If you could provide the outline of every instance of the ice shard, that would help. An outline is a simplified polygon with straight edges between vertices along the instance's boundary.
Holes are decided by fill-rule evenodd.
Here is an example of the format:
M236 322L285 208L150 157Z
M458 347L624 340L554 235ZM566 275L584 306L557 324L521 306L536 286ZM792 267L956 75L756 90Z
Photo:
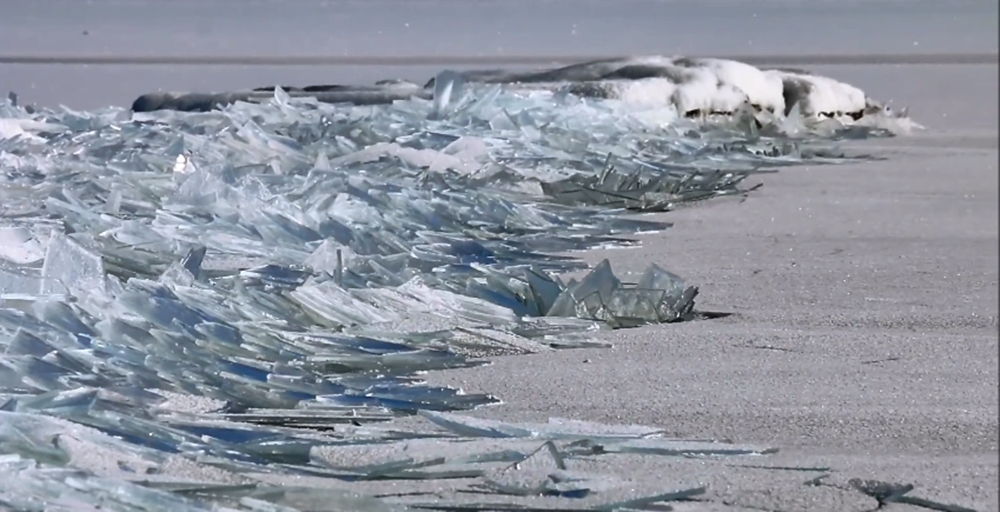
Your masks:
M60 233L56 233L50 238L42 270L41 294L50 294L54 293L75 295L79 296L88 293L98 293L103 289L104 273L103 264L99 255L95 254L76 242Z
M574 316L602 321L614 327L628 327L649 323L663 323L686 319L692 315L697 288L686 285L683 279L653 264L644 272L637 286L624 285L612 272L609 260L604 259L579 282L571 282L561 293L547 314L553 316Z
M445 70L436 75L434 84L433 105L431 116L433 118L439 118L445 116L448 112L454 99L460 98L461 90L463 83L463 78L459 73L449 70Z

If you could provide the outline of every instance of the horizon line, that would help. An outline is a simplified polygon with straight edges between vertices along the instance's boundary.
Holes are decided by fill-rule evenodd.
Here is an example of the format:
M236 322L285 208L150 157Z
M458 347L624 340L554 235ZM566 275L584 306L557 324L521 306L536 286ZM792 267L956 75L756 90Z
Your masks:
M482 56L467 55L445 56L420 55L416 56L185 56L159 55L138 56L116 55L0 55L0 64L39 65L179 65L294 66L324 65L331 66L445 66L563 64L626 57L621 55L589 56L585 55L573 56L486 55ZM998 53L943 53L935 54L850 54L718 56L752 65L909 65L948 64L972 65L997 64L1000 60Z

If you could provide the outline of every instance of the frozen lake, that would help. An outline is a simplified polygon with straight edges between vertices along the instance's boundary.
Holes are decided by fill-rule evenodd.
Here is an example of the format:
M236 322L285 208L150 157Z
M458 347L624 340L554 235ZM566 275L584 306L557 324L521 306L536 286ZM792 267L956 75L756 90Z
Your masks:
M0 320L0 510L34 511L42 495L49 510L178 510L210 510L180 496L224 502L243 512L270 510L268 501L303 510L394 510L486 502L522 507L601 506L678 490L674 510L873 510L884 507L857 479L913 485L908 497L936 502L940 510L998 510L997 3L993 1L392 0L338 1L0 0L0 92L17 91L25 104L64 105L83 112L33 112L0 100ZM762 66L793 66L857 86L869 97L907 106L925 131L859 141L817 135L803 140L744 124L709 132L676 130L680 108L661 118L603 101L532 95L533 103L486 88L442 120L426 100L377 107L303 106L278 93L265 105L237 104L226 111L195 114L92 112L155 91L222 91L266 85L364 84L395 77L422 83L443 68L522 67L624 54L727 56ZM537 274L485 274L484 268L513 272L528 257L555 272L611 261L616 275L646 291L675 282L650 264L675 271L699 290L697 311L722 313L719 318L592 333L612 347L588 348L542 334L582 326L568 315L558 324L520 324L521 314L567 311L576 302ZM755 169L761 165L775 174L719 173L717 194L752 188L744 200L718 198L639 219L571 204L626 204L627 188L586 195L646 175L650 204L695 169ZM615 252L579 241L637 232L640 246ZM660 321L690 303L670 300L650 309ZM387 423L390 411L440 411ZM564 491L533 496L561 477ZM546 259L569 250L580 261ZM441 170L458 161L470 175ZM549 421L554 417L626 427ZM547 339L579 348L554 351Z

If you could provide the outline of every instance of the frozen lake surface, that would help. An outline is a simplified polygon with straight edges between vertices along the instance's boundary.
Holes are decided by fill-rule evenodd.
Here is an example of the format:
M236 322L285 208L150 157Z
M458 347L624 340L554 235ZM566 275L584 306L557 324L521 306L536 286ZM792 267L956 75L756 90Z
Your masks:
M40 498L50 510L265 511L484 509L689 510L873 510L892 498L952 510L998 510L997 6L993 2L589 1L206 2L0 0L0 89L21 95L0 105L0 510L34 511ZM420 95L388 106L323 105L279 90L212 112L127 111L143 92L230 91L270 85L369 84L384 78L409 78ZM443 76L435 87L420 87L444 67L529 69L621 53L740 57L754 65L805 68L792 74L681 61L600 73L632 77L520 88ZM908 106L923 130L879 105Z

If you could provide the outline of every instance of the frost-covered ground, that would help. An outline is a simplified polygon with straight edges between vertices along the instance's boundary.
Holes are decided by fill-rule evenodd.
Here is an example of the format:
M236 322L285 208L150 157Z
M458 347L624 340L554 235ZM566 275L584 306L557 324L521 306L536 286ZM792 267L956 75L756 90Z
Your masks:
M374 510L412 506L631 508L669 500L676 510L870 510L879 504L865 478L916 486L909 496L981 510L997 510L996 65L816 67L796 66L855 85L874 98L910 106L927 130L904 137L841 143L849 159L830 151L831 122L789 141L786 121L756 132L753 124L723 118L710 128L668 112L544 93L519 95L488 85L441 108L430 101L410 100L389 108L336 109L270 93L262 105L237 105L220 114L60 113L6 107L4 218L3 391L0 443L4 471L0 507L34 510L45 496L49 509L181 510L216 501L243 510ZM786 30L826 21L836 50L817 46L815 53L915 53L899 43L918 32L927 51L988 52L995 47L994 5L913 3L905 13L889 2L789 10L790 3L758 3L752 14L675 2L636 2L632 31L674 7L660 22L693 31L732 15L747 23L724 37L745 37L756 14ZM274 25L311 17L292 38L319 32L318 17L288 14L311 3L260 2L178 39L147 37L128 48L134 53L225 53L214 44L288 51L253 27L268 12ZM0 80L44 82L47 89L17 87L24 103L126 104L159 84L108 78L105 67L1 65ZM363 83L398 75L421 83L439 69L363 69L368 75L297 68L243 69L244 77L209 67L162 68L167 90L220 91L270 84ZM570 252L593 264L608 257L622 280L667 289L656 308L637 309L645 292L618 293L616 302L569 300L544 274L577 268L552 253L623 242L600 235L657 230L637 250ZM183 24L201 4L181 4L181 17L130 2L97 2L92 10L36 19L39 27L124 26L117 36L132 42L129 21L143 15L146 34ZM577 316L597 316L616 324L683 317L690 297L674 275L646 267L654 262L701 287L697 308L732 317L590 335L615 346L582 351ZM442 41L461 33L487 34L474 23L508 23L510 10L461 19L466 4L427 2L408 17L409 3L382 18L450 25L432 33ZM636 222L594 207L601 203L653 209L726 194L764 182L743 202L721 199ZM604 3L550 2L514 27L571 18L603 20ZM38 47L53 55L95 50L65 43L68 32L53 29ZM510 423L476 423L447 413L497 399L505 402L470 414ZM330 3L339 16L360 15L369 3ZM409 381L412 370L474 366L424 375L433 387ZM384 425L388 412L440 410ZM863 27L837 39L838 15ZM730 172L690 179L692 170L720 167ZM517 317L561 310L545 324ZM614 283L600 266L589 287ZM714 40L702 38L691 54L710 54ZM728 42L717 54L755 53ZM130 78L155 68L116 68ZM787 45L791 34L757 31ZM650 426L604 427L575 420ZM781 165L776 175L742 174ZM528 258L537 266L528 273L516 265ZM89 76L106 87L81 88ZM530 426L554 416L573 420Z

